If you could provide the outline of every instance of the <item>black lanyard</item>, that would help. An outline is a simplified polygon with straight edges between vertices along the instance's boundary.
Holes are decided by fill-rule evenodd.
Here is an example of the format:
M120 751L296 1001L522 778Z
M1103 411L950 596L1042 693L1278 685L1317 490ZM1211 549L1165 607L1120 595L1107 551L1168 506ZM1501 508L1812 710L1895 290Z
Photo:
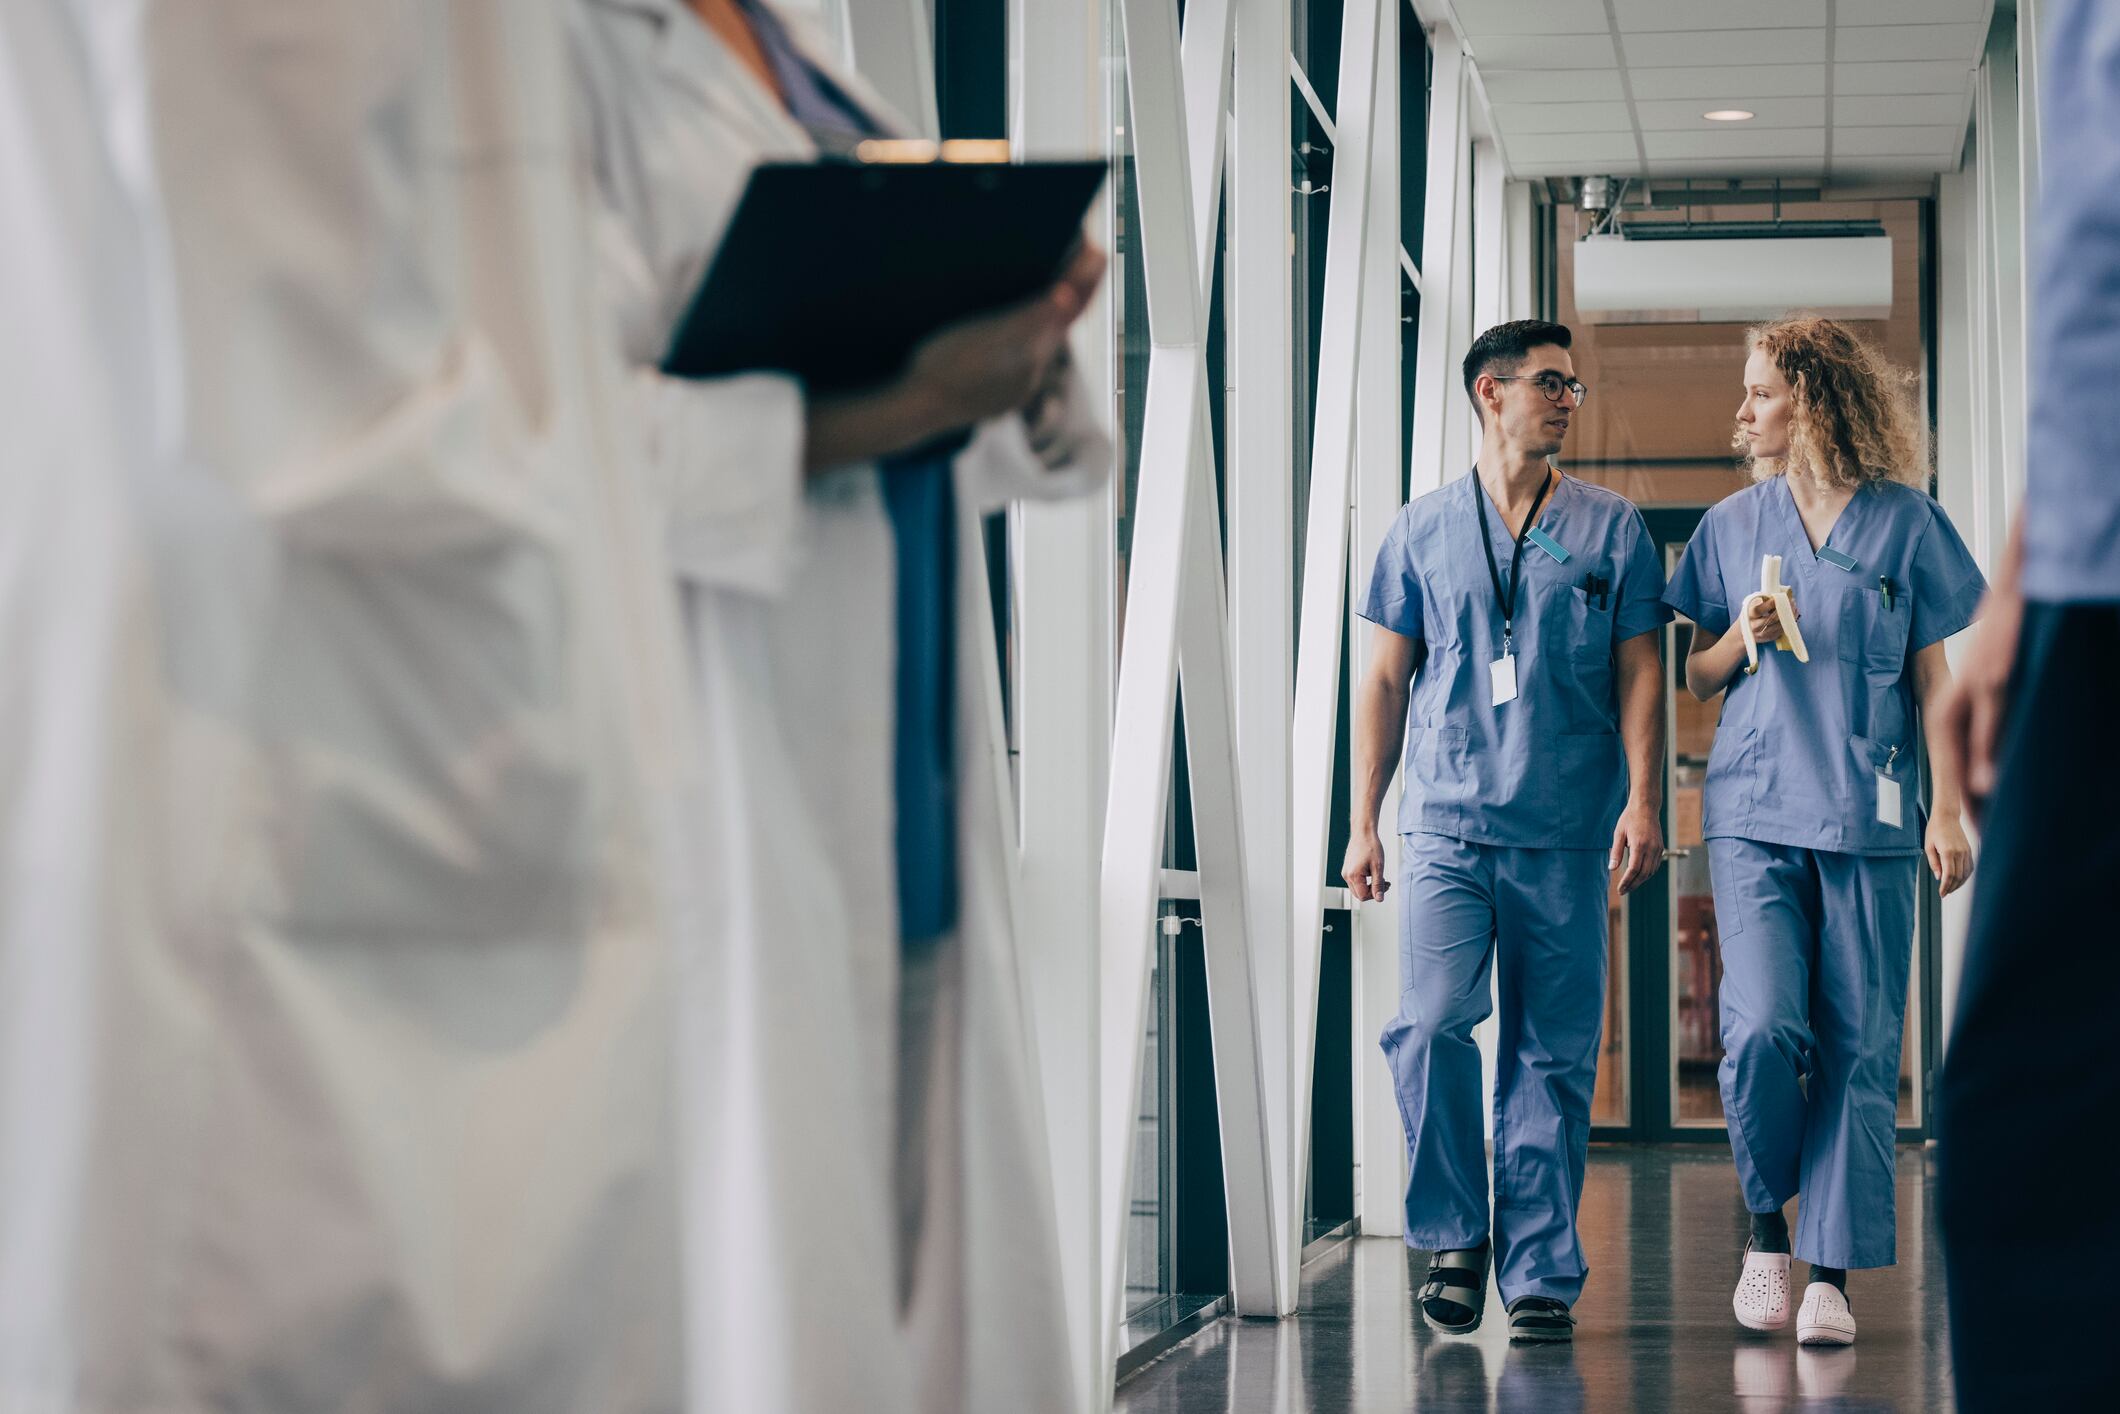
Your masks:
M1475 505L1480 527L1480 539L1489 569L1497 606L1504 617L1504 654L1509 653L1513 644L1513 617L1521 587L1521 558L1526 538L1557 478L1551 470L1515 538L1509 586L1505 595L1497 562L1493 552L1484 509L1486 494L1475 469L1473 473Z

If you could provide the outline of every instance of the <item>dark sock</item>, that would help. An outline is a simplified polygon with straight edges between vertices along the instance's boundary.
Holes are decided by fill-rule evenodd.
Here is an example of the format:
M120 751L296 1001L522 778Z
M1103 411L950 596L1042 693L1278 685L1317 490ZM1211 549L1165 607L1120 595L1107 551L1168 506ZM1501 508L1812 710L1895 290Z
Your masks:
M1782 1211L1776 1210L1771 1213L1751 1213L1751 1242L1753 1250L1762 1253L1788 1254L1791 1250L1787 1223Z
M1823 1266L1813 1263L1811 1270L1811 1281L1816 1282L1823 1282L1831 1285L1840 1291L1845 1300L1847 1293L1847 1270Z

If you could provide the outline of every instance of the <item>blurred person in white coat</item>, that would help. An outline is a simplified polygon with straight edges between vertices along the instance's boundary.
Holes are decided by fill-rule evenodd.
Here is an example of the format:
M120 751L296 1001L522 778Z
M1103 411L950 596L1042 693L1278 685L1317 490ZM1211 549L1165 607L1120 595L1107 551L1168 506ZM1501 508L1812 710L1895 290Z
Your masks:
M602 441L619 371L594 316L578 169L570 162L564 11L505 0L387 0L359 5L10 0L0 15L0 895L0 1411L667 1411L684 1405L671 1063L674 969L655 875L672 836L650 782L683 774L678 638L641 499Z
M698 1127L702 1173L731 1199L696 1205L694 1276L726 1297L693 1308L694 1395L748 1408L880 1409L891 1396L875 1350L902 1318L915 1407L928 1411L1072 1408L1048 1160L1032 1082L1013 953L1003 746L991 732L995 671L978 516L1013 497L1081 494L1107 476L1112 450L1065 355L1064 334L1103 272L1102 252L1086 251L1045 299L943 331L889 387L828 398L774 372L686 382L655 371L719 243L753 166L800 159L895 127L877 99L788 17L756 0L576 0L585 148L612 221L602 237L608 286L633 374L629 423L668 523L711 781L695 824L707 950L729 957L719 1070L754 1076L760 1092ZM799 1333L760 1347L744 1337L753 1326ZM978 426L956 454L932 439Z

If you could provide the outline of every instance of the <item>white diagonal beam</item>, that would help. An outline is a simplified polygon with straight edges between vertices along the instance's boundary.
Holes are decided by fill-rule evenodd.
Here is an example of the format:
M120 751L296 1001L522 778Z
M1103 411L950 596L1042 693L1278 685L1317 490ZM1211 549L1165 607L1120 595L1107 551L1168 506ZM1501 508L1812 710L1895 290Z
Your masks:
M1201 564L1189 564L1188 522L1214 523L1211 499L1199 510L1211 473L1204 379L1205 321L1196 255L1190 149L1174 9L1155 0L1122 0L1151 346L1124 646L1119 671L1101 903L1104 986L1101 1159L1107 1232L1104 1275L1110 1325L1116 1327L1123 1288L1123 1228L1149 946L1155 918L1170 764L1170 728L1183 623L1195 665L1187 686L1214 751L1194 768L1229 778L1206 786L1233 809L1237 798L1224 672L1218 551ZM1210 1001L1231 1232L1247 1237L1232 1244L1232 1283L1241 1308L1276 1310L1271 1183L1265 1140L1265 1100L1254 1026L1246 1023L1252 980L1245 914L1241 828L1231 819L1200 835L1202 891L1212 908ZM1229 62L1226 50L1201 72L1217 77Z
M1101 1409L1109 1397L1112 1363L1102 1292L1104 1233L1100 1156L1101 991L1098 898L1100 853L1110 755L1115 566L1113 489L1071 501L1021 503L1010 512L1015 732L1019 749L1021 953L1054 1170L1054 1199L1076 1389L1085 1409ZM1026 159L1067 158L1108 151L1113 129L1104 63L1106 4L1100 0L1054 5L1038 0L1011 0L1010 132L1016 153ZM1109 281L1075 328L1072 352L1101 411L1109 414L1115 363ZM1089 233L1108 250L1114 245L1109 191L1090 213Z
M1453 473L1446 456L1450 403L1463 397L1453 364L1454 299L1465 283L1457 262L1458 226L1464 213L1459 200L1465 156L1465 104L1462 51L1453 31L1439 26L1431 35L1432 52L1422 267L1424 277L1416 356L1420 375L1416 382L1408 495L1413 498L1437 488Z
M930 138L940 136L929 6L925 0L856 0L846 6L847 45L855 65L869 84L901 115L919 128L919 135Z
M1362 255L1369 238L1370 154L1378 77L1380 8L1398 0L1345 0L1341 87L1322 317L1294 717L1292 986L1289 995L1292 1060L1292 1168L1297 1179L1307 1170L1320 942L1332 795L1332 768L1345 589L1349 494L1354 452L1355 377L1362 322ZM1304 1203L1299 1181L1284 1196L1281 1220L1299 1233ZM1283 1281L1297 1283L1300 1243L1289 1242Z
M1186 7L1181 47L1194 222L1193 249L1200 290L1200 307L1204 312L1209 305L1225 147L1225 121L1231 90L1231 61L1235 13L1234 0L1192 0Z
M1267 1130L1279 1212L1287 1205L1277 1195L1296 1181L1290 1157L1293 1077L1286 998L1292 986L1289 874L1290 732L1293 685L1293 416L1290 136L1291 0L1236 0L1225 281L1227 388L1229 586L1235 724L1244 795L1254 969L1261 1007L1261 1049L1273 1099ZM1283 1314L1293 1308L1297 1290L1284 1284L1279 1301ZM1278 1234L1283 1245L1301 1239L1283 1223ZM1277 1270L1291 1266L1286 1251L1277 1255Z
M1387 2L1380 13L1379 49L1387 58L1380 68L1372 122L1368 238L1363 251L1363 306L1374 316L1363 321L1357 365L1357 445L1347 586L1351 604L1360 604L1379 548L1401 506L1402 304L1400 87L1395 61L1403 10ZM1378 1051L1377 1040L1397 1010L1399 994L1397 913L1404 891L1396 891L1381 901L1359 905L1350 916L1355 1018L1352 1041L1356 1215L1364 1235L1395 1236L1402 1231L1406 1154L1391 1074ZM1349 701L1356 701L1373 644L1367 624L1349 624ZM1396 819L1397 787L1394 782L1381 802L1384 820Z

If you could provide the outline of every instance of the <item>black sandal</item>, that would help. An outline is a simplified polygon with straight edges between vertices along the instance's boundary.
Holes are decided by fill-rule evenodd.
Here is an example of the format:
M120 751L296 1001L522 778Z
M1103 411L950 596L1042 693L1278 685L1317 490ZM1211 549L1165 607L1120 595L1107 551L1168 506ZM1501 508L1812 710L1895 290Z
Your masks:
M1445 1334L1468 1334L1480 1326L1485 1303L1489 1266L1489 1246L1483 1243L1478 1249L1436 1252L1418 1298L1425 1319L1431 1327Z
M1565 1303L1550 1297L1526 1295L1511 1303L1508 1308L1511 1342L1564 1342L1572 1340L1576 1322Z

